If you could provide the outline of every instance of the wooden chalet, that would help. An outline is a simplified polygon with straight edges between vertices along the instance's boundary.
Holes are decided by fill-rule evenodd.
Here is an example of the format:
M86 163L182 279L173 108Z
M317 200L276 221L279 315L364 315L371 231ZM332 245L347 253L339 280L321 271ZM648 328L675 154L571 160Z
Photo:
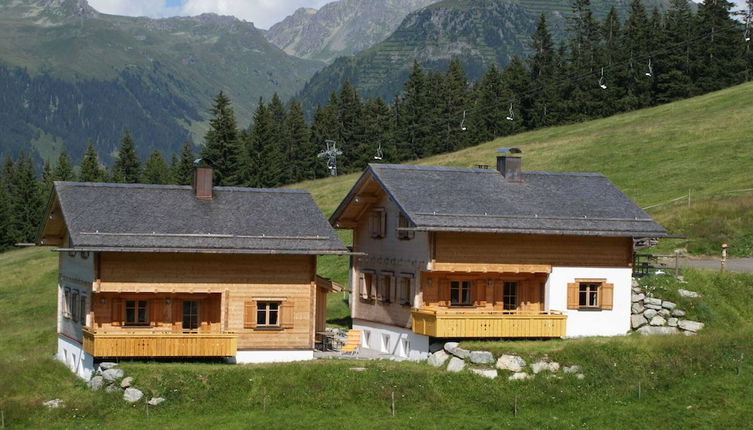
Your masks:
M315 332L325 329L326 294L333 284L316 275L316 255L349 253L307 192L295 190L212 187L212 169L197 168L193 187L187 186L56 182L40 234L39 245L54 246L59 253L58 312L59 358L81 376L87 376L96 360L124 357L226 357L239 362L288 361L313 358Z
M602 175L587 173L522 172L520 150L506 149L499 155L496 169L434 167L370 164L329 220L335 228L353 229L353 251L367 255L354 257L351 269L352 298L351 305L354 327L363 330L363 346L418 360L426 355L431 338L533 338L625 334L629 329L633 238L664 237L667 232Z

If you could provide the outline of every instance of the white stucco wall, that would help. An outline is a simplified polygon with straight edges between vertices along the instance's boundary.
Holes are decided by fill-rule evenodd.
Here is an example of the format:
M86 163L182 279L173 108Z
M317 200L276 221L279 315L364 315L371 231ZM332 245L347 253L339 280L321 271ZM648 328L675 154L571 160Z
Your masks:
M610 336L626 334L630 328L631 290L632 269L628 268L596 268L574 267L553 267L546 286L546 309L563 311L567 315L566 330L566 337L595 336ZM592 311L567 310L567 284L572 282L576 279L606 279L606 282L614 285L613 300L613 309Z
M235 359L230 361L238 364L288 362L312 360L314 359L314 354L313 350L250 350L246 351L237 351Z
M92 356L84 352L81 344L65 337L59 335L58 340L58 349L55 357L62 362L76 375L86 380L90 379L94 371L94 360Z
M414 361L424 360L428 357L429 349L429 337L413 333L410 329L380 324L372 321L358 320L353 320L353 328L362 331L361 346L373 350Z
M92 297L92 285L94 278L94 262L95 258L94 253L88 253L87 257L83 258L81 253L75 253L75 255L70 255L66 252L60 252L59 257L58 309L57 317L58 333L63 334L71 339L82 340L82 329L85 325L80 322L64 317L63 310L64 292L66 288L70 290L71 294L78 293L79 300L85 297L86 303L86 308L90 309ZM78 309L75 312L80 312L80 304ZM88 317L86 323L89 324Z

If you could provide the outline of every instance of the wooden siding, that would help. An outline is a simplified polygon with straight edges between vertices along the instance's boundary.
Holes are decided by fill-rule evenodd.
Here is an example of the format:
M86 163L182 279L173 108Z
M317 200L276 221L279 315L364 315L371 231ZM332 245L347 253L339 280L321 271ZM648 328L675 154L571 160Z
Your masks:
M632 238L622 238L574 236L557 236L537 235L437 232L434 238L434 252L433 259L438 263L458 263L486 265L491 264L539 265L575 267L629 267L632 263Z
M316 293L315 278L316 260L314 256L278 255L167 254L153 253L101 253L99 261L98 278L95 282L95 290L100 294L115 293L119 295L136 294L147 294L155 299L164 295L177 295L221 297L218 314L213 315L210 322L211 332L228 331L237 333L237 349L290 350L313 349L316 308ZM292 327L277 330L244 328L245 303L256 301L279 301L293 310ZM167 317L166 325L171 332L175 322Z
M423 293L421 306L428 307L450 307L450 281L471 281L471 298L472 306L489 310L503 310L504 304L503 300L504 282L514 282L518 283L516 310L521 311L536 312L544 310L544 285L546 281L546 275L541 274L493 273L480 273L424 272L421 276Z
M173 334L152 332L132 334L124 333L97 333L85 328L83 336L83 346L85 351L95 357L220 357L235 356L237 347L237 334L223 333L201 334L197 333L183 334Z
M414 333L433 337L454 338L481 338L485 337L502 338L527 338L564 337L567 316L557 312L508 313L470 309L466 311L424 308L412 311L412 329Z

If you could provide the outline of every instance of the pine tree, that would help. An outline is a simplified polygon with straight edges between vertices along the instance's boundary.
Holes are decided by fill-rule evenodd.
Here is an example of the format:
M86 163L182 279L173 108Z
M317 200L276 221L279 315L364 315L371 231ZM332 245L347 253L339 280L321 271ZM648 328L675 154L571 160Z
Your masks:
M362 137L362 131L360 128L362 112L362 103L355 89L346 78L342 85L337 100L337 112L339 127L339 138L337 143L343 153L342 158L344 167L346 171L353 171L353 163L358 156L356 152L356 148Z
M417 159L425 156L425 149L431 145L428 128L431 118L427 113L430 109L430 100L427 77L417 61L414 62L410 75L403 87L402 95L399 106L397 132L397 144L398 158L402 160Z
M315 176L318 178L327 176L329 173L325 159L319 159L318 155L326 148L325 143L326 140L337 140L339 137L339 125L337 115L337 108L331 97L330 101L324 106L317 106L311 128L310 138L311 146L317 156L315 163ZM342 163L341 156L337 161L339 169Z
M536 128L551 125L554 111L554 107L558 105L559 99L556 89L556 82L557 76L555 66L556 53L548 27L545 14L541 13L536 30L532 36L530 47L534 53L527 58L530 72L531 87L537 90L532 94L531 109L529 115L529 127Z
M174 182L179 185L191 185L193 181L194 155L191 143L185 140L178 162L173 164L173 171L172 173Z
M315 166L317 153L316 148L311 145L309 130L305 120L304 112L299 100L292 100L288 112L285 118L283 129L283 140L282 145L285 162L288 167L285 183L292 183L314 178Z
M626 70L625 80L618 85L626 90L619 105L619 110L624 111L636 109L650 105L653 98L652 91L652 76L646 76L651 58L650 51L652 33L648 16L641 0L632 0L630 4L630 12L622 36L622 46L616 51L625 53L628 66Z
M660 34L659 45L667 47L663 54L653 59L654 65L654 78L656 82L656 100L660 103L665 103L689 97L692 91L691 72L691 52L695 18L687 1L683 0L670 0L670 7L664 17L664 30Z
M172 180L168 166L159 151L155 150L150 155L145 164L143 175L143 182L149 184L169 184Z
M201 152L201 158L206 160L215 168L215 183L222 185L236 185L240 184L239 173L239 160L241 149L235 115L229 98L221 92L215 97L213 106L211 110L210 129L205 136L205 145Z
M442 128L439 135L443 137L437 149L438 152L449 152L468 146L468 137L466 121L468 115L469 101L468 80L465 72L458 58L453 58L442 81L438 99L436 104L439 110L437 117L438 122Z
M99 162L98 156L94 148L93 142L89 141L80 166L79 180L82 182L104 182L106 174Z
M12 216L9 235L13 243L24 243L35 242L37 229L42 217L42 187L35 177L33 164L31 156L27 157L22 152L18 159L11 185L10 201Z
M502 79L510 94L510 102L508 108L508 113L505 118L507 127L503 133L507 135L519 132L531 125L531 119L532 101L531 97L528 93L531 87L530 74L519 57L515 56L512 60L502 71Z
M244 174L242 185L253 187L275 187L281 184L282 172L282 157L274 135L274 126L271 113L261 97L253 116L253 124L246 136L246 153L244 157Z
M363 106L363 113L361 120L360 128L362 131L362 136L356 148L357 157L353 162L353 168L358 171L366 168L368 164L373 163L396 162L396 158L394 141L391 137L392 133L392 115L389 107L381 98L377 97L376 99L367 100Z
M0 172L0 251L10 248L13 244L9 234L11 219L11 215L10 196L8 190L8 184L4 172Z
M112 176L115 182L124 183L138 183L141 178L141 166L136 152L134 143L127 129L121 141L120 147L117 158L112 168L113 172Z
M67 152L64 148L60 154L52 174L53 180L58 181L75 181L75 176L70 158L67 153Z
M499 136L509 134L511 127L506 118L509 116L509 106L513 99L513 95L504 84L501 71L495 65L491 65L477 84L474 91L477 102L471 112L471 130L472 138L475 143L487 142Z
M42 187L45 192L49 192L52 188L55 180L53 170L48 160L45 160L42 170Z
M274 155L267 153L268 159L271 155L271 161L278 164L274 168L279 170L279 175L275 180L276 186L292 182L290 179L291 175L291 167L287 162L289 156L288 151L284 146L284 125L286 114L286 109L278 95L274 93L267 108L269 114L270 138L268 150L266 151L278 153Z
M744 77L744 66L742 55L744 48L740 35L741 26L729 16L733 4L726 0L705 0L698 8L696 31L696 43L697 55L694 60L693 71L695 86L700 93L713 91L733 85L742 81Z
M572 86L572 91L567 96L571 106L571 115L577 120L582 120L597 117L604 112L605 90L600 87L603 83L607 88L611 87L609 69L604 67L603 54L600 44L600 35L599 26L593 16L589 0L575 0L572 7L573 15L570 19L570 44L571 60L569 66L568 74L578 77Z

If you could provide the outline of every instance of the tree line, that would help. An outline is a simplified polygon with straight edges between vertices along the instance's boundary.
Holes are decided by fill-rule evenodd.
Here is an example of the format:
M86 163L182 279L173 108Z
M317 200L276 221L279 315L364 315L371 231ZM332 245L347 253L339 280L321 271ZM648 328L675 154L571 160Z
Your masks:
M268 102L260 98L248 128L239 128L230 100L222 91L214 99L205 143L197 156L191 144L185 141L181 152L168 161L156 150L143 160L137 155L131 134L125 130L115 161L109 169L102 165L90 141L77 170L64 149L54 166L46 162L38 179L30 155L21 154L15 161L7 157L0 176L0 249L33 240L54 180L65 181L171 184L191 184L194 159L200 157L215 169L217 185L259 187L273 187L328 176L326 161L318 157L326 140L334 140L343 154L336 158L339 172L361 171L369 162L401 162L465 148L499 137L537 128L582 121L687 98L751 80L753 57L741 23L729 17L732 4L725 0L705 0L694 13L686 0L672 0L667 12L647 11L640 0L631 0L629 15L622 21L613 8L601 23L592 16L589 0L574 0L568 39L555 44L543 13L530 42L531 53L527 59L513 58L503 69L492 64L477 82L469 82L459 60L453 58L445 72L426 71L416 62L395 100L363 99L348 81L314 112L309 123L298 99L284 104L276 94ZM750 23L753 0L749 0L747 16Z

